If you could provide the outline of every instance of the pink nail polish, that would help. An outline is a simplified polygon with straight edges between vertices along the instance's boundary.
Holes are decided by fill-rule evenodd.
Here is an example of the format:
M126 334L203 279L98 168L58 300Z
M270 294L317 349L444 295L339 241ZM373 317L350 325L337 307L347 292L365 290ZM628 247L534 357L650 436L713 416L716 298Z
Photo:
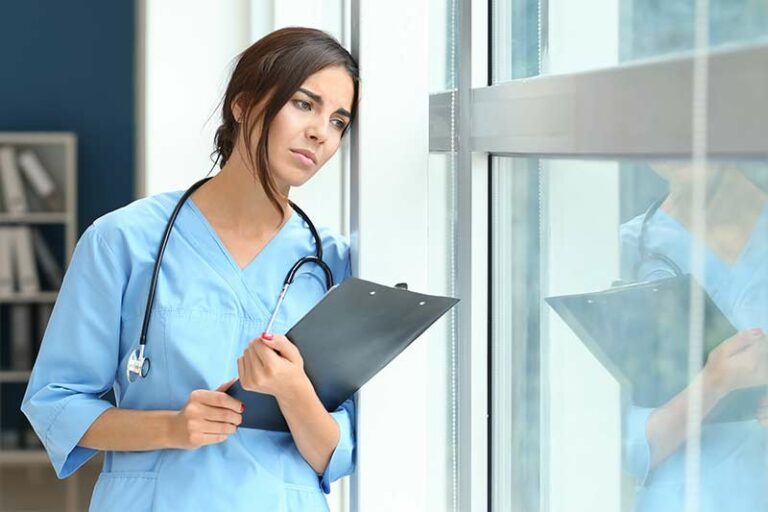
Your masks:
M270 341L274 340L273 339L273 335L269 333L265 332L260 336L265 340Z
M245 404L241 404L241 413L246 411L244 410L246 409Z
M758 337L763 335L764 334L762 329L760 328L754 328L749 331L750 335L754 337Z

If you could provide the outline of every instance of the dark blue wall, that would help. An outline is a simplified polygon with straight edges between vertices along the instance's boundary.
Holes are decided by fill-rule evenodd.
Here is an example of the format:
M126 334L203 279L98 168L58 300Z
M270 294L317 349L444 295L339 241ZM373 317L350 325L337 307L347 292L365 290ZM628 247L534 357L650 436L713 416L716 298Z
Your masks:
M73 131L78 137L78 217L81 233L96 217L132 201L134 192L134 101L134 53L135 31L134 0L4 0L0 17L0 131Z

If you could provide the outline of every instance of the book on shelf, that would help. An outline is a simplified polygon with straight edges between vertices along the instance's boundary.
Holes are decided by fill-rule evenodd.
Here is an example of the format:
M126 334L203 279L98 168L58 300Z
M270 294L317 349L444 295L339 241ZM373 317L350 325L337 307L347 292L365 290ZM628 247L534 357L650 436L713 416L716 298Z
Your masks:
M31 370L33 354L34 336L32 311L33 313L33 305L29 304L12 304L10 308L10 370L23 371Z
M37 196L44 202L45 206L48 211L63 211L63 202L62 197L57 188L56 184L49 173L42 164L36 154L30 150L26 150L21 152L18 158L18 163L27 181Z
M15 235L15 256L14 260L19 291L23 293L35 293L40 291L40 282L37 270L32 232L32 228L28 226L17 226L11 228Z
M11 146L0 147L0 174L4 203L6 209L9 213L20 214L27 212L28 208L27 200L19 171L17 165L15 148Z
M60 289L63 279L63 271L61 266L47 244L41 232L37 229L32 229L33 245L36 257L49 288L56 290Z
M45 167L35 152L29 149L23 149L17 157L17 149L13 146L2 146L0 150L0 188L4 210L13 214L22 214L31 211L45 211L60 212L64 211L64 205L63 196L51 174Z
M0 226L0 297L11 295L17 291L24 293L34 293L40 291L43 286L39 278L43 277L45 281L45 289L58 290L61 286L63 279L63 269L39 229L28 226ZM42 276L37 273L41 270Z
M15 289L13 263L13 253L14 249L13 238L13 231L6 227L0 226L0 296L12 295Z

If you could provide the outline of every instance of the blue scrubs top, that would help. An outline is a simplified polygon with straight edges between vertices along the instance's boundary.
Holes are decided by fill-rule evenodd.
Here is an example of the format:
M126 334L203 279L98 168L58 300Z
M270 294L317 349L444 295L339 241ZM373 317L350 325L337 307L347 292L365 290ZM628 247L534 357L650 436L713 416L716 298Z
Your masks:
M686 273L690 273L692 250L703 251L705 261L703 273L693 273L718 307L738 330L761 328L768 333L768 207L761 214L749 240L734 264L727 264L676 220L659 208L649 223L646 240L647 250L669 256ZM704 512L751 512L768 510L768 446L765 428L756 420L724 423L704 423L702 427L699 484L699 511ZM630 407L625 422L625 463L637 482L636 511L660 512L685 510L686 476L685 445L650 471L650 450L646 435L646 423L653 409ZM638 240L644 214L621 226L622 262L625 277L630 277L638 256ZM671 270L658 260L649 260L640 265L639 276L642 281L671 277Z
M190 199L181 209L164 255L149 329L146 354L152 359L149 376L128 385L125 364L138 343L154 260L166 222L183 192L179 191L142 199L98 219L85 232L78 243L53 310L21 407L42 441L59 478L69 476L97 452L77 445L93 421L113 405L100 397L113 388L119 406L126 409L180 410L194 389L214 389L238 374L236 361L250 341L264 331L289 269L300 257L316 252L310 231L298 214L293 213L272 241L241 271L211 226ZM340 440L323 475L317 475L300 454L290 434L241 428L224 442L191 450L170 449L140 452L107 452L91 501L90 511L138 510L275 511L328 511L325 495L331 482L353 471L355 443L353 399L331 414L340 427ZM314 265L304 265L289 291L272 331L286 333L325 293L324 273ZM349 247L345 241L321 228L324 257L338 283L350 275Z

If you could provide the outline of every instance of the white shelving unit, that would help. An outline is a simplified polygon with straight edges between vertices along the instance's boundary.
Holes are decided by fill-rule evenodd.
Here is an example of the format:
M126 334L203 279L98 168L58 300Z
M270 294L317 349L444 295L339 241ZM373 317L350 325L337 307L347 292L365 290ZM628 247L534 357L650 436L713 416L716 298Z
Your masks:
M51 247L53 254L63 255L63 261L59 261L62 270L66 269L74 249L78 234L77 217L77 141L74 133L62 132L41 133L37 132L0 132L0 147L11 146L15 148L17 156L23 150L32 150L53 179L62 197L63 211L33 211L34 202L30 200L30 211L22 214L12 214L0 208L0 226L43 226L50 230L52 226L60 226L63 232L63 247ZM56 480L46 453L42 448L16 449L4 449L0 448L0 471L17 471L22 468ZM22 305L52 305L56 302L57 291L44 290L36 293L14 293L10 295L0 295L0 308L10 308ZM79 471L64 482L50 484L59 486L58 492L63 499L63 503L59 503L57 509L71 511L83 509ZM31 373L28 369L5 370L0 368L0 386L25 385ZM29 340L31 351L39 344L39 332ZM3 489L1 493L21 492L21 489ZM0 415L9 413L0 402ZM5 333L11 333L12 325L8 325ZM28 494L34 494L34 489L25 489ZM7 424L4 419L0 416L0 423ZM10 339L4 339L3 343L10 343ZM7 480L10 473L3 473Z

